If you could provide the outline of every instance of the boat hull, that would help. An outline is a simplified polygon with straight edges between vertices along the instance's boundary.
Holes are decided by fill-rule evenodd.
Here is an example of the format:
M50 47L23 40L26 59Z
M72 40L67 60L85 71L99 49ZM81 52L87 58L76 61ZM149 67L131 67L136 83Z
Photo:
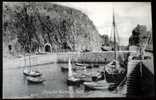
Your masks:
M30 70L32 71L26 70L24 70L23 73L26 77L27 76L37 77L43 75L41 73L37 71L34 71Z
M126 75L126 73L113 74L109 74L106 70L105 75L106 79L108 82L117 83L121 82L124 78Z
M84 66L84 64L79 63L75 63L76 66Z
M85 90L108 90L108 87L102 86L104 87L99 87L89 86L85 85Z
M103 80L102 81L96 82L86 82L84 83L85 89L86 90L108 90L108 89L110 85L110 84Z
M66 72L68 71L68 67L65 67L61 66L61 71ZM72 68L73 71L76 71L76 68Z
M67 85L80 85L82 82L82 80L77 80L67 79Z
M37 84L43 83L45 80L44 79L35 77L36 78L32 77L27 77L27 79L28 83Z

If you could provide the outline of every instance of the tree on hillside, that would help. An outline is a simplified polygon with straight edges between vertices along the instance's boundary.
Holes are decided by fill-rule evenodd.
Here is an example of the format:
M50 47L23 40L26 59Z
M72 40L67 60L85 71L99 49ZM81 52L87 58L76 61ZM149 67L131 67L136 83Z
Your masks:
M35 31L35 29L32 22L33 20L31 15L30 17L27 13L28 6L24 5L23 10L22 8L21 12L16 12L16 24L15 22L16 27L18 30L17 36L18 40L22 47L23 48L27 51L25 52L29 52L29 50L30 50L32 46L31 47L32 43L31 44L32 40L33 34Z
M129 45L131 45L142 46L145 41L148 37L147 38L148 34L147 29L145 25L138 25L133 29L132 34L129 39Z
M18 42L20 43L22 48L23 48L25 52L33 52L39 47L40 43L40 42L36 33L37 28L36 26L38 25L36 21L37 13L35 13L33 4L27 4L29 5L24 4L22 8L20 9L22 10L17 9L13 12L15 13L14 20L15 20L14 25L17 27L15 27L17 35Z
M102 42L102 46L106 46L110 45L109 41L110 43L108 35L102 35L101 37L103 41Z

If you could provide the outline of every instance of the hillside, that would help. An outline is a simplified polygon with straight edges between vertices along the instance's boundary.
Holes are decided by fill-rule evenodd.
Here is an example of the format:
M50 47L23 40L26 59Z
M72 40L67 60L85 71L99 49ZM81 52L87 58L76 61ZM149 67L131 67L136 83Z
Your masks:
M146 50L152 50L153 52L153 43L152 34L152 30L149 31L149 29L148 31L145 25L138 25L133 29L132 34L129 38L129 45L134 45L138 46L145 47L146 44Z
M3 49L7 49L7 47L10 43L13 47L15 52L23 52L23 51L27 52L31 47L31 52L34 52L40 48L44 47L44 44L49 43L51 44L53 53L54 52L67 50L65 51L81 51L86 50L93 51L97 51L101 50L100 48L102 39L101 38L93 23L88 17L88 16L78 10L58 5L49 3L24 3L20 2L22 3L4 3L3 6Z

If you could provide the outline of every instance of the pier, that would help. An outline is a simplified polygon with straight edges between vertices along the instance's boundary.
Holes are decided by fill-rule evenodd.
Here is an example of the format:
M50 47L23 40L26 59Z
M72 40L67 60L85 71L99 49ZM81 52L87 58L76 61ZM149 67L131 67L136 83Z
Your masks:
M146 55L148 55L152 58L151 59L141 60L132 60L128 62L127 75L127 80L126 85L127 83L127 89L126 94L128 97L137 96L154 96L154 69L153 71L154 67L153 58L152 53L148 52L146 52Z

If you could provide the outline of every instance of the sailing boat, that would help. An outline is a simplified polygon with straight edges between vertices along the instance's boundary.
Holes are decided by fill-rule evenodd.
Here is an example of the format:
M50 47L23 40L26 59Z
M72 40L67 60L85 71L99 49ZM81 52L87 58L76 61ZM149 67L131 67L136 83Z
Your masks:
M84 82L83 84L85 87L85 89L98 90L107 90L111 87L110 86L114 85L114 83L110 82L108 84L107 79L105 72L106 74L105 68L104 66L104 70L100 72L102 73L100 75L103 77L99 78L95 78L97 79L92 82Z
M113 31L114 37L113 35L114 41L114 45L113 43L114 47L114 50L113 48L114 54L114 60L113 60L105 66L105 72L106 78L108 82L116 82L114 83L121 81L124 76L125 76L125 72L126 72L124 68L120 66L122 65L120 63L117 59L118 58L117 51L118 49L119 51L119 45L118 47L116 39L120 37L115 37L119 35L117 33L116 30L116 26L114 12L113 10Z
M68 65L68 73L67 84L70 85L75 85L80 83L82 81L78 78L75 78L73 74L72 69L71 60L69 58Z
M30 54L29 56L30 69L27 69L29 68L24 69L23 74L27 76L26 78L29 83L36 83L34 84L42 83L46 80L39 76L43 75L38 71L34 70L31 69Z
M120 68L120 64L117 60L117 54L116 50L117 48L116 44L115 29L116 25L115 27L115 22L114 11L113 13L113 21L114 37L114 60L107 64L104 68L104 76L105 76L104 80L102 80L95 82L84 82L85 87L90 88L88 89L99 90L106 90L110 88L110 86L112 86L116 85L115 81L119 81L122 79L119 79L123 77L122 74L120 74L121 71L125 71L124 69Z
M32 70L31 67L31 58L30 60L31 56L30 58L31 54L29 54L29 68L25 68L23 71L23 74L27 76L35 77L43 75L38 71ZM29 36L29 40L30 44L29 47L30 45L29 52L30 53L31 44L31 40ZM24 56L25 61L26 61L25 57L25 53ZM26 62L25 65L26 67Z
M35 77L43 75L38 71L32 70L31 68L30 55L29 56L29 60L30 68L26 68L23 70L23 74L27 76Z
M105 72L101 74L105 75L104 76L103 80L101 80L90 82L84 82L83 84L85 87L85 89L98 90L106 90L110 87L109 86L113 84L114 83L109 83L106 81Z

